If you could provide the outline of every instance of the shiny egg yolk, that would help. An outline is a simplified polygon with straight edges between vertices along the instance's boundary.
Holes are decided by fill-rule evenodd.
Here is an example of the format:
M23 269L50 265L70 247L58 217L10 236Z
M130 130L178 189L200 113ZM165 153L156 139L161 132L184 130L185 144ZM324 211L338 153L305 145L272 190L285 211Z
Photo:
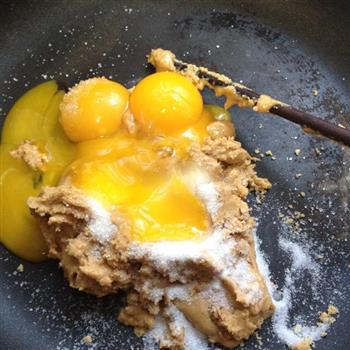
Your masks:
M204 107L200 119L184 131L174 136L156 136L152 135L136 137L121 129L113 137L86 141L77 144L77 159L68 169L65 176L74 186L81 189L88 196L96 199L109 211L116 210L128 220L131 230L131 240L146 242L192 240L201 239L209 229L210 221L205 206L192 190L193 184L187 181L177 166L188 157L188 151L193 141L201 143L208 136L207 126L215 120L214 116Z
M96 156L96 143L93 145L94 149L90 155L87 144L84 151L85 157L72 164L66 175L74 186L81 189L87 195L96 199L110 211L116 210L129 222L131 229L131 239L136 241L151 242L171 240L172 241L198 239L204 236L209 226L209 218L205 207L198 197L190 190L191 186L187 182L176 167L169 166L169 161L160 157L157 150L152 142L140 142L136 141L118 152L111 152L102 156ZM102 147L106 147L106 140L101 140Z
M59 106L64 96L64 91L60 90L58 84L53 80L42 83L28 91L20 98L16 102L7 116L1 133L0 159L0 240L9 250L22 258L32 261L41 261L47 259L47 248L45 240L42 236L37 222L31 214L27 205L27 199L40 193L42 186L56 186L64 170L75 158L75 145L68 140L58 121L59 115ZM26 139L30 140L49 156L49 160L45 167L44 171L30 168L26 163L19 159L14 159L9 152L14 150Z
M203 108L203 102L202 97L198 90L189 80L177 73L171 72L159 72L148 76L139 82L132 93L130 99L130 108L136 120L145 130L153 130L165 134L172 134L184 130L194 124L200 119Z
M94 78L80 83L66 94L58 90L55 82L44 83L34 88L17 101L6 120L2 133L1 160L2 181L0 185L2 192L15 206L5 205L0 208L1 240L8 248L20 256L33 261L44 260L46 245L26 205L27 196L38 194L42 185L52 186L69 181L88 196L97 200L111 213L115 210L130 223L130 238L137 241L148 242L200 239L210 229L210 220L204 204L193 192L193 185L183 173L179 164L187 161L189 148L193 142L201 143L209 135L207 126L217 119L218 112L223 113L223 108L205 106L197 89L183 77L175 73L157 73L142 80L131 94L121 85L103 78ZM50 160L43 174L33 171L23 162L11 158L7 152L16 148L24 139L33 141L49 153ZM132 110L136 127L136 133L130 133L125 120L125 112ZM27 185L19 191L12 191L14 182L23 181ZM15 212L19 219L14 221L7 221L9 211ZM31 117L23 119L23 113Z
M199 120L181 133L181 136L186 139L200 143L202 143L208 135L207 126L215 120L212 114L206 109L208 108L204 108L201 116Z
M151 242L164 241L174 241L200 239L205 235L209 225L209 220L205 206L201 202L189 189L188 184L185 183L181 177L173 176L170 180L153 192L141 205L124 207L121 212L126 214L126 216L132 219L132 237L134 240Z
M65 95L60 107L61 112L60 121L65 132L71 141L77 142L109 136L113 135L119 128L122 121L122 117L128 106L129 94L128 90L119 83L103 78L93 78L81 82L74 87Z

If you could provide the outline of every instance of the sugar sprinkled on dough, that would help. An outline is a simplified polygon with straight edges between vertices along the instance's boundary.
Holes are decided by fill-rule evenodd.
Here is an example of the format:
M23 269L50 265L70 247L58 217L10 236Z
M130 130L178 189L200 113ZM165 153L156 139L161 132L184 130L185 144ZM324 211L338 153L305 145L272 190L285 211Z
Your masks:
M89 198L87 202L91 211L91 219L88 225L91 232L96 238L96 239L102 243L106 242L112 238L114 234L116 234L118 230L117 226L112 223L111 216L109 212L97 201L95 199Z
M202 241L172 242L167 242L145 243L140 244L134 243L130 249L129 255L140 258L143 255L149 261L160 269L167 272L173 281L177 280L185 282L186 276L183 276L183 272L181 268L181 263L184 263L190 259L194 261L205 258L210 259L214 266L218 275L224 278L229 278L233 280L245 295L249 304L257 302L261 298L262 293L256 280L256 277L252 274L248 264L234 253L235 241L225 238L223 234L220 230L215 230L212 234Z
M205 201L208 212L212 215L214 215L218 210L220 206L217 199L217 194L214 183L202 183L197 185L196 189L198 194L203 201Z
M187 185L191 188L194 193L196 193L205 204L208 211L210 215L215 215L221 205L218 199L218 195L215 184L211 180L208 174L197 167L193 167L187 168L183 175Z
M205 335L196 330L190 322L188 322L183 313L179 311L176 307L172 305L168 311L169 315L171 316L176 327L185 329L184 349L189 350L199 350L197 349L205 350L209 350L208 343L206 339Z
M190 322L186 318L181 311L177 309L173 304L165 310L165 312L172 322L174 328L179 332L184 331L184 349L189 350L209 350L210 348L206 339L205 335L196 330ZM164 334L166 334L166 325L163 316L158 316L156 320L154 328L146 334L146 335L143 339L143 350L149 350L158 349L157 343L162 339L164 339Z
M201 241L183 241L179 242L173 241L168 241L149 243L135 243L130 247L129 255L139 258L143 256L158 268L167 273L172 281L178 281L186 283L186 275L184 275L182 267L189 259L193 261L199 261L204 258L210 260L214 267L217 275L221 278L227 278L233 281L244 294L248 304L252 304L261 299L262 295L259 284L248 263L237 255L235 249L236 241L226 237L224 233L219 229L215 229L211 234ZM215 185L210 179L205 172L195 167L192 167L184 172L185 181L202 200L205 204L210 215L215 215L221 204L219 200ZM188 288L176 286L168 290L168 296L171 299L176 297L180 299L184 300L188 294ZM214 296L218 281L216 279L207 291L208 295ZM159 291L154 290L154 299L159 298ZM226 298L222 295L223 304L227 304Z

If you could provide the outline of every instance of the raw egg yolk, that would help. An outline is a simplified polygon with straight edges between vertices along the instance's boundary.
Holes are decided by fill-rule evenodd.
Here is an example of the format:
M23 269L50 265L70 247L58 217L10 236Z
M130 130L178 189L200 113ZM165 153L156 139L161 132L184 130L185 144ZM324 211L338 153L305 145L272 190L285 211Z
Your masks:
M185 78L176 73L163 72L154 74L141 81L133 91L130 102L137 128L135 133L130 133L126 125L121 125L123 115L128 110L129 91L119 84L104 78L95 78L80 82L66 94L59 90L55 82L46 82L32 89L16 102L4 124L0 150L1 192L7 200L5 205L0 205L1 241L14 253L32 261L40 261L46 257L46 245L37 225L30 213L26 203L28 197L38 194L42 186L53 186L66 181L80 189L89 197L97 199L110 212L117 211L129 222L131 239L144 242L171 241L201 239L210 229L210 220L205 206L193 191L193 185L198 182L198 176L188 177L182 169L193 141L202 143L209 134L208 127L214 120L222 120L229 123L229 114L217 106L205 106L197 89ZM12 158L8 153L28 138L48 153L50 159L44 172L32 170L20 160ZM15 215L18 220L7 220ZM20 190L12 191L19 184ZM77 144L71 143L66 136Z
M197 122L201 117L203 106L202 96L197 89L189 80L177 73L171 72L160 72L148 76L139 82L132 93L130 99L130 106L136 120L139 123L147 130L151 129L164 134L173 134L179 131L183 130Z
M203 143L205 139L205 138L209 136L207 129L208 125L213 122L215 121L215 119L211 113L207 110L205 105L202 114L199 120L193 125L192 125L184 131L182 132L181 136L192 141Z
M193 141L201 143L208 136L207 127L214 121L216 116L204 106L199 119L192 123L184 130L173 135L160 136L143 134L138 137L131 135L122 128L111 138L98 139L82 142L77 145L77 161L72 164L66 175L72 184L100 202L110 211L116 210L126 218L130 225L130 235L132 240L145 242L195 240L203 238L210 227L210 220L205 206L191 189L198 178L188 179L178 165L188 158L188 151Z
M188 184L178 167L172 163L171 156L165 159L159 150L166 145L176 148L177 144L176 140L170 140L155 141L151 139L141 139L129 142L120 135L116 135L114 139L104 139L92 141L86 141L84 146L77 152L83 157L74 162L69 168L65 176L75 187L79 188L90 197L97 199L109 211L116 210L126 218L131 228L130 235L132 240L153 242L157 241L199 239L204 236L209 226L208 214L205 207L197 196L190 190L192 183ZM110 148L110 144L119 145L118 149L114 151ZM182 157L184 150L173 149ZM106 153L98 149L98 144L105 149ZM120 138L122 142L116 140Z
M60 107L61 112L60 121L63 128L70 140L77 142L110 136L116 132L121 125L122 117L128 106L129 93L127 89L120 84L104 78L93 78L81 82L74 87L65 95Z
M138 206L124 208L124 211L128 217L132 218L132 240L147 242L170 241L191 240L202 238L205 234L209 225L208 215L205 207L201 202L189 189L187 185L181 177L174 176L163 186L154 191L150 197L145 202Z

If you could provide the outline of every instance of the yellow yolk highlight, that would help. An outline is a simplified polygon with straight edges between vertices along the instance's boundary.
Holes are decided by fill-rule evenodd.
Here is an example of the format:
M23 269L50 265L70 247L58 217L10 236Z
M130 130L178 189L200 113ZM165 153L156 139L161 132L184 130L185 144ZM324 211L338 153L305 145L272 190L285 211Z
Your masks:
M75 145L69 142L58 121L59 113L59 107L64 95L55 81L47 81L31 89L18 99L7 116L2 130L0 152L0 238L2 243L11 251L22 258L32 261L41 261L47 258L47 248L45 240L42 236L39 225L31 214L27 205L27 199L40 193L42 186L56 186L66 166L70 164L75 158ZM49 160L42 171L31 169L25 162L19 159L14 159L9 152L14 150L26 139L30 140L47 154Z
M161 133L168 135L172 135L189 127L194 124L200 119L203 108L203 102L202 97L198 90L189 80L177 73L171 72L160 72L148 76L139 82L132 93L130 99L130 106L137 122L139 122L143 129Z
M154 191L150 197L142 204L138 206L124 208L122 211L132 220L132 239L138 241L156 242L159 241L174 241L199 239L204 236L209 226L208 214L205 207L201 202L189 189L180 177L174 176L168 183Z
M128 106L129 93L127 89L120 84L109 80L105 78L93 78L81 82L74 87L65 95L60 107L61 112L60 121L69 139L76 142L111 136L118 130L121 124L122 117Z
M151 158L155 156L145 150L143 154L136 154L118 159L113 156L103 157L89 161L77 161L71 168L68 175L74 186L80 188L89 196L98 200L110 211L116 210L124 216L131 225L131 239L139 241L184 240L201 238L205 234L209 224L208 215L205 207L177 172L172 169L168 170L161 161Z
M112 154L105 157L79 160L72 164L69 171L69 176L72 181L73 185L81 189L90 196L97 199L110 209L116 205L124 205L141 203L148 198L157 184L162 180L163 176L150 166L144 168L141 157L145 155L135 154L124 158L118 159Z
M124 216L131 226L131 238L138 241L151 242L166 240L182 240L199 239L205 235L210 223L205 205L201 201L191 190L181 173L179 163L188 157L188 151L193 139L198 141L206 136L206 127L213 119L209 114L203 112L201 120L191 127L191 137L180 135L173 137L152 137L136 138L120 130L114 137L110 138L85 141L77 145L77 159L66 172L65 177L69 179L73 185L82 190L90 197L97 199L110 211L116 210ZM170 153L164 152L170 149Z
M208 227L208 217L205 207L176 172L172 169L167 169L166 165L150 150L138 148L138 153L123 157L118 159L114 154L89 160L85 159L76 161L71 167L68 175L74 186L80 188L89 196L98 200L109 210L117 210L131 223L131 239L139 241L179 240L197 239L204 235Z
M208 135L207 126L211 123L215 121L215 120L212 114L208 112L208 111L205 107L199 120L193 125L184 131L183 131L181 135L186 138L190 140L202 143L207 136L208 138Z
M181 172L179 164L187 159L189 149L193 141L201 143L208 135L207 126L215 120L214 115L204 108L199 119L187 128L174 135L158 136L141 134L141 136L131 135L122 128L112 137L85 141L77 144L77 159L67 170L65 177L70 179L73 185L81 189L90 197L97 199L111 212L115 210L121 214L128 222L131 228L131 238L136 241L149 242L164 241L192 240L201 239L207 233L210 223L209 217L205 205L193 192L187 178Z

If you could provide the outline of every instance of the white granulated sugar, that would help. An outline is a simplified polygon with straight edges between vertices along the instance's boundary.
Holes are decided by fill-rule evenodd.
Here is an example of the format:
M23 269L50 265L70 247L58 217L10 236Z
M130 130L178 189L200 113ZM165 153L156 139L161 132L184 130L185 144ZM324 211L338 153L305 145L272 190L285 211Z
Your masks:
M187 350L209 350L208 342L207 341L205 335L200 332L194 328L192 324L186 319L182 312L178 310L175 306L168 307L168 314L171 318L173 322L175 327L179 328L179 331L184 330L184 348Z
M233 306L227 297L225 289L223 286L221 281L217 279L216 279L210 283L207 289L204 290L199 293L199 297L209 300L218 306L228 308Z
M216 230L203 241L169 242L143 243L134 243L130 248L129 252L130 256L139 259L145 259L163 273L167 274L171 282L187 283L191 278L191 273L186 265L189 260L194 261L199 261L205 259L211 262L215 269L218 276L222 278L231 278L246 296L248 303L255 303L261 298L262 294L256 276L252 273L248 264L236 255L235 248L236 242L231 238L227 238L221 230Z
M181 300L188 300L190 295L189 291L189 287L188 285L180 284L175 284L167 288L166 293L169 299L172 300L176 299Z
M143 343L143 350L158 350L159 348L158 344L160 340L164 338L166 334L166 324L163 319L162 316L158 315L155 320L155 322L153 328L148 332L146 334L142 339Z
M301 247L298 243L290 241L285 238L279 238L279 245L282 250L289 255L291 261L291 265L286 274L284 285L282 291L282 300L275 300L276 311L272 319L275 333L279 338L289 346L295 346L306 338L309 338L313 341L319 340L323 332L324 332L329 328L329 324L319 324L318 326L308 325L302 319L298 323L302 325L300 332L296 333L291 324L290 317L293 296L296 291L295 282L307 273L311 275L311 280L316 281L320 273L320 269L316 262L314 261L305 247ZM311 285L309 290L312 291Z
M195 166L193 166L188 168L184 171L183 176L187 184L192 190L205 204L208 211L211 216L215 215L221 205L218 198L218 194L215 185L209 175L204 171Z
M306 249L301 247L296 243L291 241L289 241L283 238L280 238L279 242L279 246L287 253L291 254L292 264L292 269L300 269L317 270L318 268L317 266L311 258Z
M206 339L205 335L200 332L194 328L190 322L186 319L182 312L178 310L175 306L169 306L164 312L171 320L173 328L180 333L180 332L184 331L184 348L187 350L209 350L210 348ZM149 350L160 349L157 345L159 341L166 338L166 324L162 316L157 316L154 328L147 333L143 339L143 350Z
M153 287L150 291L149 294L149 299L154 303L159 303L162 299L164 295L164 289L160 288Z
M225 289L219 279L215 278L213 281L208 284L208 286L197 294L198 298L203 298L212 302L218 306L224 307L228 307L232 306L226 295ZM176 299L181 300L185 300L183 301L189 300L191 293L192 283L188 284L174 284L166 289L165 293L170 301Z
M90 250L90 254L97 259L101 259L102 257L102 255L100 247L97 245L96 245Z
M323 323L319 323L316 325L308 325L301 314L298 318L298 323L301 327L296 333L290 318L292 307L292 301L298 291L295 285L296 281L306 277L311 277L312 285L316 284L321 272L320 267L313 259L310 254L309 249L303 244L302 246L298 243L285 238L282 230L278 243L281 250L287 254L290 259L290 266L286 271L286 276L281 291L282 297L273 300L276 309L272 318L273 328L275 333L280 340L291 347L295 346L306 338L316 341L321 339L323 333L326 332L330 325ZM263 275L271 296L275 296L275 287L271 280L271 276L267 262L260 248L260 241L256 236L254 231L255 240L256 260L260 271ZM313 286L310 286L310 291L313 292Z
M135 290L139 292L149 300L155 303L159 303L166 296L168 300L181 300L183 301L190 300L191 291L195 285L194 283L189 283L185 284L179 283L172 283L169 287L165 288L161 288L153 285L151 281L145 281L139 286L135 286ZM221 281L216 278L211 282L202 290L196 294L199 298L203 298L211 301L216 305L223 307L232 307L231 303L227 297L226 293Z
M256 257L256 261L258 268L258 269L263 276L271 297L274 293L275 288L271 280L271 276L268 263L266 258L261 249L260 244L261 246L261 242L259 239L256 234L256 229L254 229L253 232L255 248Z
M233 265L231 269L225 272L224 276L226 276L233 280L237 283L239 289L244 293L247 300L249 304L253 304L259 300L260 300L263 294L261 290L258 282L255 277L251 272L248 262L242 259L240 259Z
M196 192L198 195L204 202L208 211L211 216L215 215L218 210L220 207L220 203L218 202L218 198L217 191L215 187L215 184L211 182L212 183L201 183L196 186Z
M321 339L323 333L329 328L329 324L320 323L318 326L306 325L302 324L300 332L296 333L294 329L290 325L290 321L289 316L291 307L292 299L292 290L290 287L292 280L289 278L286 279L287 286L283 290L283 296L281 300L277 301L275 300L276 311L272 319L274 331L278 338L291 347L295 346L306 338L310 338L313 342Z
M117 226L112 222L110 212L108 211L97 201L95 199L89 198L87 202L91 211L91 218L88 224L88 227L92 234L100 243L104 243L111 239L118 231Z
M142 282L142 283L134 285L135 290L137 291L148 299L154 303L158 303L162 300L165 293L165 292L164 288L161 288L154 285L152 280L146 280Z

